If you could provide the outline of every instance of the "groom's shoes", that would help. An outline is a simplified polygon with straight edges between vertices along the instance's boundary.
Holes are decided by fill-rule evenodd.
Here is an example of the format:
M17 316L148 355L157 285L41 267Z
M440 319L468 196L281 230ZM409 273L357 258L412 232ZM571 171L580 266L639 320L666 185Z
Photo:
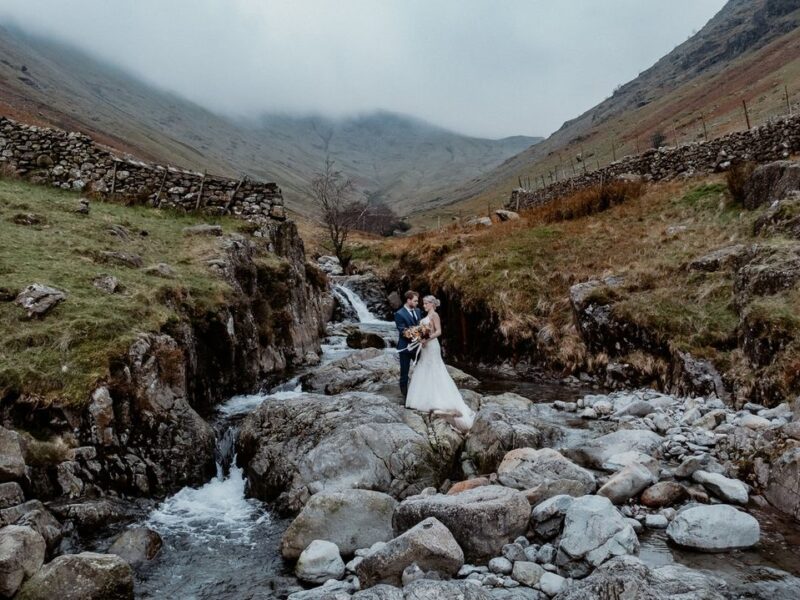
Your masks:
M406 401L408 391L406 387L401 386L401 395L404 402Z

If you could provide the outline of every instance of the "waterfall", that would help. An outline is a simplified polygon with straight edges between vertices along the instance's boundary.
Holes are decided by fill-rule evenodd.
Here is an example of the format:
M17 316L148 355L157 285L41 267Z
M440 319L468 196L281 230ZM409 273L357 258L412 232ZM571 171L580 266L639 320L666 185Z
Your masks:
M334 293L338 292L339 297L343 296L356 312L360 323L385 323L380 319L379 319L372 314L367 306L361 298L353 291L343 285L336 285L334 288Z

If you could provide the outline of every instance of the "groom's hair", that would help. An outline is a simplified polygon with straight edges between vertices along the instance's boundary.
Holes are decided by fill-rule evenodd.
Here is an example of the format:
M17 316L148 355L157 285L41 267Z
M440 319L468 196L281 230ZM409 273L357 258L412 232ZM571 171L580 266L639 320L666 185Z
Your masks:
M406 301L407 301L415 297L419 297L418 293L412 290L410 290L405 293L405 297Z

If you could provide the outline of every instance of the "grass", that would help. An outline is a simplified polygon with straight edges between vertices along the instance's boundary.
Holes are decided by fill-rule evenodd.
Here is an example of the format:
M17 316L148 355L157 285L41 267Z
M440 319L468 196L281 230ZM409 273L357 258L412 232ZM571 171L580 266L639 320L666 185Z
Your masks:
M213 222L221 225L227 234L239 230L243 224L235 219L191 216L166 211L108 203L92 202L90 216L77 214L78 195L10 180L0 180L0 286L15 294L34 281L65 290L69 297L43 318L27 320L23 309L10 301L0 303L0 398L19 391L39 395L49 401L58 399L70 403L86 401L94 383L106 377L109 359L124 352L140 331L158 331L170 320L185 318L186 313L199 313L224 303L233 290L209 270L206 262L219 254L217 238L183 236L182 229L190 225ZM143 269L100 263L94 257L101 250L139 254L146 266L166 262L176 271L176 278L166 279L145 273ZM102 273L117 277L123 287L121 293L109 294L94 287L91 280ZM19 225L15 216L31 212L44 222L37 225ZM125 240L110 233L111 226L123 226L129 235Z

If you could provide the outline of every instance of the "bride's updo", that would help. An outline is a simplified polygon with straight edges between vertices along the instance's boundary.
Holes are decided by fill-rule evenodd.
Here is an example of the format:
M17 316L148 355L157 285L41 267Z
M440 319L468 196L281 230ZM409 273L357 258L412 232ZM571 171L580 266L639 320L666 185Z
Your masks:
M432 295L428 295L423 298L423 303L430 303L434 305L434 307L438 308L439 307L441 303L435 296Z

